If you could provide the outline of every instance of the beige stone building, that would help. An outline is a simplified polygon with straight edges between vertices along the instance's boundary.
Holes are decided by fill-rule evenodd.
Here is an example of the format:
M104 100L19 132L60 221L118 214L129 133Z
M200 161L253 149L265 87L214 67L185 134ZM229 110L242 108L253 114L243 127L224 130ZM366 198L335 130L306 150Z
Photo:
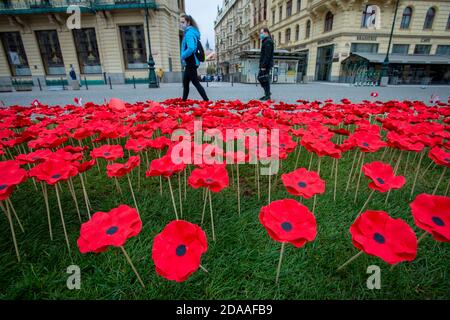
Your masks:
M44 85L56 84L69 79L69 74L72 65L78 78L91 84L102 83L111 79L111 83L129 83L134 78L138 82L146 82L148 78L148 39L145 18L145 0L139 0L24 0L14 1L0 0L0 84L7 84L13 81L40 83ZM149 25L151 49L156 69L161 68L165 71L165 81L180 81L181 77L180 46L181 36L179 24L179 14L184 11L184 0L146 0L149 11ZM77 5L80 11L79 30L76 24L76 10L67 12L69 5Z
M252 9L252 20L264 22L270 29L278 50L286 50L300 55L297 73L304 75L306 80L353 82L359 77L370 78L379 78L383 61L386 55L397 0L269 0L267 4L266 19L259 20L260 11ZM424 78L433 83L450 83L450 1L400 0L398 9L390 52L390 65L389 74L391 83L423 83ZM252 48L259 48L260 44L256 36L262 24L254 24L249 41ZM218 41L223 40L218 32ZM253 8L261 8L257 3Z
M234 74L239 72L239 52L250 49L250 31L253 25L251 18L253 10L251 5L255 0L224 0L222 6L218 11L215 23L216 47L217 71L225 75L228 81L228 74Z

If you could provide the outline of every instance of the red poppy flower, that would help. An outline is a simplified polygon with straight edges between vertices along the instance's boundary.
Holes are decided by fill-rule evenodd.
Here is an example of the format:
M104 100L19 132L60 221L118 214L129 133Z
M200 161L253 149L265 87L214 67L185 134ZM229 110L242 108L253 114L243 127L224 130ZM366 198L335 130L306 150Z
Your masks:
M92 158L103 158L109 161L114 161L118 159L118 158L122 158L124 155L122 146L118 145L103 145L100 147L96 148L92 150L90 154Z
M159 150L163 149L171 144L171 140L164 136L162 136L152 140L148 140L148 146L154 149L158 149Z
M440 196L435 196L427 194L419 194L416 198L410 205L410 206L415 223L418 227L433 235L435 240L443 242L450 242L450 197Z
M49 159L41 163L30 169L29 174L30 177L33 177L40 181L44 181L49 184L53 185L61 181L67 180L72 177L77 175L78 171L75 165L67 161L56 158L57 159Z
M428 155L430 159L432 159L436 164L448 167L450 167L450 152L447 152L442 149L438 147L435 147L431 149Z
M130 150L136 153L138 153L144 150L148 147L148 145L149 139L139 138L137 139L131 139L127 140L125 147L125 149Z
M152 251L152 258L154 262L156 272L163 277L169 280L180 282L184 281L199 268L201 256L206 252L208 247L205 233L199 226L182 220L178 220L170 223L159 234L155 236Z
M93 252L97 253L106 251L110 245L118 247L123 246L128 239L137 235L141 232L142 224L140 217L136 209L130 207L125 205L120 205L119 207L115 208L108 212L98 212L93 215L90 220L85 223L81 226L80 236L77 242L79 249L81 253Z
M229 178L227 170L225 165L214 165L212 166L206 166L202 168L198 168L194 169L188 179L188 184L195 189L202 187L207 188L216 193L229 186Z
M376 256L390 264L396 264L403 261L411 261L415 259L417 251L417 239L415 233L407 223L400 219L393 219L385 211L372 211L370 210L363 213L358 217L350 228L350 232L352 236L352 241L354 246L359 249L370 255Z
M321 194L325 192L325 181L321 179L317 173L313 171L309 171L304 168L300 168L290 173L282 174L281 178L285 187L290 194L297 196L301 196L308 199L317 194Z
M170 154L168 154L160 158L151 161L150 166L146 173L146 177L157 176L171 177L173 174L181 172L185 169L186 165L184 163L176 164L172 161Z
M316 224L316 220L313 214L309 211L307 207L292 199L284 199L275 201L266 206L262 207L259 216L259 220L266 229L270 237L276 241L281 242L288 242L298 248L302 247L307 241L311 241L315 239L317 233Z
M16 160L18 160L20 164L24 164L31 163L29 164L41 162L47 159L52 155L52 151L51 151L47 149L42 149L26 154L21 154L17 156L16 155Z
M108 165L107 166L107 173L108 177L121 177L130 172L136 167L140 166L140 157L138 156L131 156L128 161L124 164L119 163L115 163Z
M24 182L27 178L27 171L21 168L19 162L14 160L9 160L0 162L0 200L6 200L11 194L14 190L15 186Z
M392 167L388 164L377 161L376 162L368 163L364 165L362 169L365 176L371 179L372 181L368 186L372 189L383 193L387 192L391 189L401 189L406 182L406 179L402 176L395 176Z
M89 170L95 165L96 161L96 159L91 159L91 160L80 163L78 162L73 162L73 166L74 164L77 168L79 173L83 173Z

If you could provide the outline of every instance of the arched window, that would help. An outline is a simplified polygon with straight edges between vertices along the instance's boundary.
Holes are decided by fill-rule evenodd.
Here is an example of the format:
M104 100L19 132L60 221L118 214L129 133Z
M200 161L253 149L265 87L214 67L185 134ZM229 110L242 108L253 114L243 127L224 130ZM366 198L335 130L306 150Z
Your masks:
M301 26L297 25L296 28L295 40L298 41L300 40L300 27Z
M305 38L308 39L310 37L311 33L311 22L309 19L306 24L306 29Z
M403 29L407 29L409 28L412 16L412 10L410 7L406 7L404 11L403 12L402 21L401 19L401 24L400 28Z
M331 31L333 27L333 23L334 15L329 11L328 11L325 17L324 33L325 32Z
M431 29L433 25L434 20L436 12L436 11L433 7L429 8L426 14L424 25L424 29Z

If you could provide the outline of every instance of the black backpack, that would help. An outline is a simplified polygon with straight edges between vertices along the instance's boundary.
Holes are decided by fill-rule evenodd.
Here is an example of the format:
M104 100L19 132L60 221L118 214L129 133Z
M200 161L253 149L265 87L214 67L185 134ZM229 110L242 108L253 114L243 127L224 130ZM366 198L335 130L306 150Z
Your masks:
M205 54L204 49L200 40L199 38L197 41L197 48L195 52L195 55L197 59L201 62L205 62Z

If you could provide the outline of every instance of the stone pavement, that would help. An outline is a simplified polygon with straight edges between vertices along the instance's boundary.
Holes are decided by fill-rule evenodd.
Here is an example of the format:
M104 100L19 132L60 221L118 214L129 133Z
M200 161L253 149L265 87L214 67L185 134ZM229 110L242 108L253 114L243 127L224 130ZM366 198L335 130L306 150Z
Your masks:
M449 99L450 93L450 86L407 86L377 87L356 87L345 84L312 82L308 84L280 84L272 86L273 100L295 103L297 99L316 100L333 99L337 101L343 98L348 98L353 101L358 102L365 99L371 100L370 92L377 91L379 95L378 99L384 101L395 99L419 100L428 102L433 94L439 96L442 101ZM104 85L91 85L87 91L84 87L78 91L66 90L62 91L46 90L40 91L37 87L31 92L22 92L0 93L0 105L29 105L35 98L43 103L53 105L62 105L73 103L74 97L81 97L84 103L89 101L100 103L111 98L116 97L128 102L132 102L149 100L160 101L170 98L180 97L182 93L182 85L178 83L161 84L159 89L149 89L145 84L138 84L134 90L133 85L114 85L112 89ZM202 82L211 100L234 100L239 99L243 101L260 98L263 94L263 90L254 84L242 84L220 83L210 83L207 89L206 84ZM195 88L191 84L190 99L201 99Z

